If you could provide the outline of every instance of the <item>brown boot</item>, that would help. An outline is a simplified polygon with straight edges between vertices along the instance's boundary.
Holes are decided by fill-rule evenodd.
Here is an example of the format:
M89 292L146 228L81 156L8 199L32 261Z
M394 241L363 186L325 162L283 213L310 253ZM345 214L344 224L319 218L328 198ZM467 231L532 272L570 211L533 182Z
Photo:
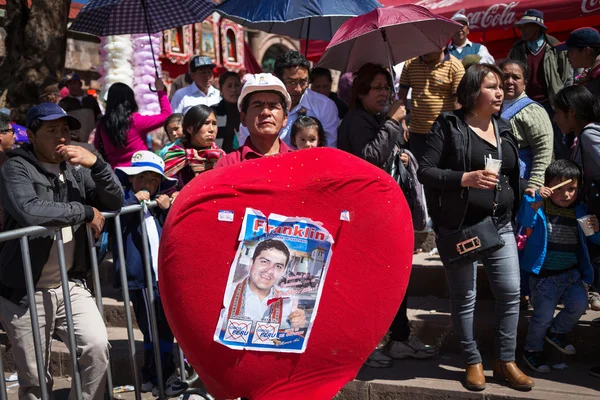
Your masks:
M531 390L535 385L534 381L520 370L514 361L506 362L499 360L494 360L493 374L494 380L507 381L512 388L519 390Z
M476 391L480 391L485 389L486 385L486 381L483 368L482 363L477 363L479 364L467 365L466 370L466 376L465 387L469 390Z

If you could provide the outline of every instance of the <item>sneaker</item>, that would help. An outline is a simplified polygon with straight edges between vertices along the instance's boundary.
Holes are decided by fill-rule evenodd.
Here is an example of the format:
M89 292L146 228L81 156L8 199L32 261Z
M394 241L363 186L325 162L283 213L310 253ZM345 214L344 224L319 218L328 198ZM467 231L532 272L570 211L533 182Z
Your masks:
M558 350L562 353L568 355L572 355L576 354L576 350L573 345L568 342L566 338L566 334L559 334L548 331L545 337L546 342L550 343L552 345Z
M435 347L423 344L419 339L411 335L407 341L402 342L396 341L392 341L390 345L389 352L390 357L394 359L416 358L421 359L429 358L438 353L438 349Z
M588 294L588 298L590 307L593 311L600 311L600 294L596 292L590 291Z
M589 374L595 377L600 378L600 365L594 367L589 370Z
M551 372L551 369L547 363L547 361L543 351L530 351L524 350L523 358L527 366L534 371L541 373L547 373Z
M190 386L186 383L181 381L180 378L175 375L171 375L167 380L165 387L165 395L168 397L172 397L177 396L181 394L186 391ZM157 386L152 391L152 395L155 397L159 397L159 391Z
M143 383L142 384L140 388L140 389L142 393L147 393L152 392L155 387L155 385L150 381L148 381Z
M373 368L384 368L391 367L392 363L392 359L384 354L382 352L380 349L375 349L371 354L365 363L366 366Z

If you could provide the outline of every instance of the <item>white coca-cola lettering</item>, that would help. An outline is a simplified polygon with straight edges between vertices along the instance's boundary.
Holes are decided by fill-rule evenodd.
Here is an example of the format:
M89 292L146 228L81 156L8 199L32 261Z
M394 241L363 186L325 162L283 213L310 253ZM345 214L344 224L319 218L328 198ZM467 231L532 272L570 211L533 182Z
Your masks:
M582 0L581 10L585 13L590 13L595 11L600 10L600 0Z
M463 2L463 0L422 0L414 4L425 7L431 10L440 8L447 7Z
M464 9L457 11L468 16L471 28L487 28L505 26L512 26L516 21L516 15L514 10L520 2L516 1L507 4L503 3L494 4L484 11L468 12ZM592 0L596 2L600 0Z

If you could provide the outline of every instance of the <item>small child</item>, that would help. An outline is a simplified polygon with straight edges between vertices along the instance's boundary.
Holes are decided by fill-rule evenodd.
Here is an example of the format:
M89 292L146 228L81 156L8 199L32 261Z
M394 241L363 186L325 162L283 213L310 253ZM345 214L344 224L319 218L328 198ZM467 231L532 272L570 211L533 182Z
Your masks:
M125 206L139 204L156 199L159 208L145 210L144 221L140 221L137 213L121 215L123 247L125 258L129 292L138 325L144 336L144 364L142 368L142 392L151 392L158 397L156 369L153 344L151 340L151 330L146 280L144 265L143 246L141 242L141 223L145 224L148 235L148 246L150 250L150 259L155 305L163 374L165 381L165 394L169 396L177 396L189 387L174 374L176 369L173 354L173 346L174 338L164 313L158 290L158 253L160 236L167 212L171 204L171 199L166 195L161 193L174 187L177 183L176 179L169 178L164 175L164 161L157 155L149 151L139 151L133 154L130 167L116 167L115 171L124 187L125 195ZM116 259L115 266L118 272L121 260Z
M527 365L534 371L544 373L551 372L543 351L545 341L564 354L570 355L575 354L576 350L566 337L587 309L588 299L584 283L591 284L593 277L593 269L587 249L587 240L600 244L599 226L597 216L591 216L586 224L596 233L591 236L585 236L577 219L588 215L587 205L577 201L578 190L581 182L581 172L576 164L567 160L557 160L549 165L545 173L545 186L539 189L534 198L527 193L522 200L518 216L518 220L524 228L531 228L531 232L520 258L520 266L524 271L531 272L529 283L534 310L530 320L525 344L524 359ZM557 304L563 304L564 308L554 317ZM565 184L555 189L551 189L562 183Z
M291 130L291 142L294 147L299 150L310 148L321 147L326 146L325 132L320 122L317 118L305 116L301 116L293 123Z

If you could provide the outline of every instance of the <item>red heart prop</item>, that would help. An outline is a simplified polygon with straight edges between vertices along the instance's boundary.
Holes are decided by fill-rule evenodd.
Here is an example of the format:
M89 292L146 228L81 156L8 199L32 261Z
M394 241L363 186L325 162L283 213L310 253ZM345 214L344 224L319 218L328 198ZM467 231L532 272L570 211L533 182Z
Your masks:
M167 317L178 342L210 393L218 398L283 399L330 399L353 378L387 330L404 296L411 270L413 243L413 229L410 211L396 182L382 170L356 157L335 149L319 148L264 158L202 173L182 190L170 212L161 237L159 278L161 294ZM239 244L238 237L245 211L248 206L268 215L272 213L293 217L305 217L321 223L334 237L333 253L318 310L305 352L301 354L234 350L215 342L213 338L221 310L230 268ZM234 211L234 222L217 221L220 209ZM350 222L342 221L339 216L346 209L350 214Z

